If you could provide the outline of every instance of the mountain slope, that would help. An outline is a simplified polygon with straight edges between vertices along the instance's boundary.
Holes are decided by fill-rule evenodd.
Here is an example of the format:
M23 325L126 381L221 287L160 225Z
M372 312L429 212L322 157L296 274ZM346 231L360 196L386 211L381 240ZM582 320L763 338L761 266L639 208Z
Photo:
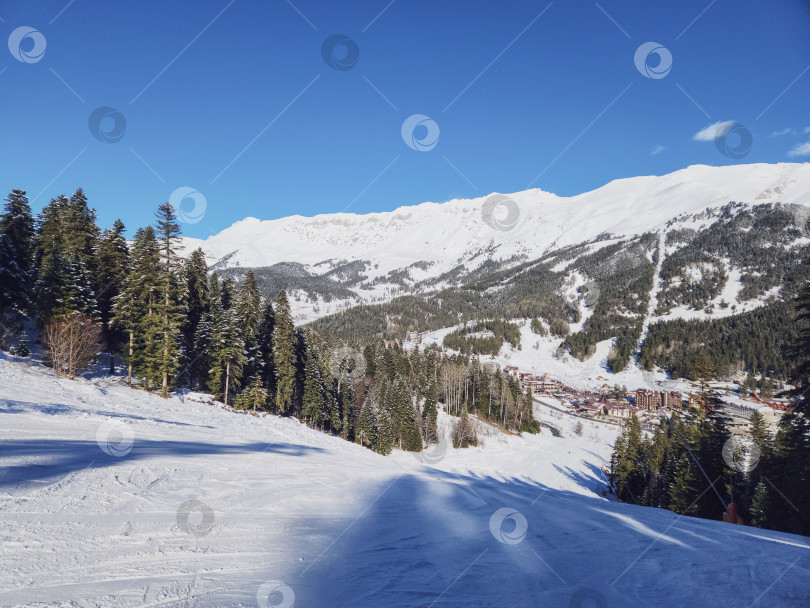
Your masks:
M699 164L664 176L648 176L615 180L598 189L568 198L535 189L508 195L517 207L495 209L492 221L484 211L487 197L402 207L394 211L359 215L348 213L327 214L310 217L294 216L266 221L248 217L206 240L186 239L187 248L202 247L216 267L265 267L281 262L299 262L320 275L348 261L369 261L368 277L374 278L422 261L431 265L411 273L415 281L438 276L461 263L473 267L487 260L536 259L549 250L594 239L598 234L631 235L658 229L675 216L734 201L749 202L788 202L810 203L810 164L782 163L711 167ZM499 230L490 224L502 222Z
M810 550L806 538L675 515L668 511L613 503L600 496L604 483L600 469L611 448L579 438L491 436L482 449L450 450L440 462L427 467L411 454L396 452L388 458L314 431L290 419L241 415L175 396L165 400L106 379L91 382L56 379L49 372L3 359L0 364L0 460L2 464L0 507L0 605L149 607L324 606L577 606L584 597L613 606L729 605L803 606L810 581Z

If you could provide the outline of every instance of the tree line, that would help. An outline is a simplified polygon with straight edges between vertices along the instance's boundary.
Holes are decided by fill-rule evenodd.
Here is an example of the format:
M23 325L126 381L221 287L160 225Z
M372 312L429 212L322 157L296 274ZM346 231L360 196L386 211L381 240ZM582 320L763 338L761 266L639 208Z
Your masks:
M274 300L264 297L250 269L239 281L209 271L202 250L180 256L180 228L174 208L168 203L159 206L153 225L137 229L129 242L122 222L116 219L112 228L101 230L81 188L72 195L55 197L34 218L25 191L13 190L5 200L0 223L0 327L20 326L27 318L35 321L55 371L72 376L106 348L110 358L110 373L115 373L117 358L125 364L127 383L165 396L179 387L206 392L234 407L298 417L309 425L386 454L395 447L415 451L438 440L437 418L440 400L448 404L448 413L459 418L455 425L460 446L471 444L469 412L510 429L536 431L529 396L522 394L515 380L468 357L445 358L434 350L405 352L398 344L372 340L362 349L326 340L311 327L295 327L286 291L281 290ZM0 347L8 337L0 334Z

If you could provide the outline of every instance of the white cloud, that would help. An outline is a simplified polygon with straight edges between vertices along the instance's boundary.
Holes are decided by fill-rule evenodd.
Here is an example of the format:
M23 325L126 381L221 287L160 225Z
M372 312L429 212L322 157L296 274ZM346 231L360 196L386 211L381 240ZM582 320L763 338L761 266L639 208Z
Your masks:
M810 156L810 141L805 143L796 145L788 152L788 156L792 157L801 156Z
M794 135L795 135L795 130L791 128L787 128L780 131L775 131L771 133L768 137L778 137L789 134Z
M731 127L735 124L733 121L720 121L708 126L701 130L693 136L693 140L698 141L711 141L726 134Z
M805 133L810 133L810 127L805 127L803 131Z
M666 148L660 144L656 144L652 149L650 153L650 155L657 155L664 151Z

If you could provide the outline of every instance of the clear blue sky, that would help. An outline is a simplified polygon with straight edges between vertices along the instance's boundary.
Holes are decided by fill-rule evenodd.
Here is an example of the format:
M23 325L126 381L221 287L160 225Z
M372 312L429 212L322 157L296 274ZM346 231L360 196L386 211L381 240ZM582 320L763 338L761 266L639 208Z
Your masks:
M120 216L130 231L152 221L154 209L180 187L196 188L208 203L202 220L184 225L184 234L205 237L248 215L268 219L294 214L383 211L407 204L522 190L532 185L564 196L589 190L618 177L666 173L696 163L719 165L746 162L809 161L810 153L810 4L797 0L750 1L712 0L657 2L542 0L510 1L358 0L223 0L111 2L56 0L16 2L0 1L0 30L7 39L25 25L41 32L22 39L17 57L7 48L0 49L0 189L26 188L37 212L51 197L83 186L105 227ZM695 141L695 135L709 125L734 120L750 131L754 146L741 160L723 156L712 141ZM408 148L401 134L402 123L414 113L428 116L439 126L439 140L429 152ZM638 46L655 41L672 53L672 69L662 78L645 78L633 62ZM91 115L100 106L114 107L127 122L122 138L112 144L97 140L87 126ZM335 33L354 40L360 55L352 69L335 70L323 60L322 44ZM107 117L100 128L114 138L114 117ZM37 35L46 41L45 53L38 56ZM428 132L423 125L415 133L418 140ZM656 57L647 62L655 76Z

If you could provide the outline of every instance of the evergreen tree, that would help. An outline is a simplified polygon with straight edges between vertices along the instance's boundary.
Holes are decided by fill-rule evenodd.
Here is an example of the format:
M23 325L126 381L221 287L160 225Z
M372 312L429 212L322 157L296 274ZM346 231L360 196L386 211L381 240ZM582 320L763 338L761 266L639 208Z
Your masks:
M31 292L33 285L32 267L33 263L34 231L34 222L25 190L14 189L6 198L0 218L0 236L4 240L0 245L0 312L9 311L25 316L31 309Z
M112 319L113 327L124 332L128 344L124 355L128 365L128 381L131 385L132 375L144 377L146 367L145 363L146 355L151 346L147 341L146 325L153 325L159 286L159 280L157 274L159 259L158 245L153 227L149 227L136 230L128 268L120 288L120 292L114 299L112 309Z
M178 246L180 227L176 217L175 210L170 203L164 203L157 209L155 230L159 245L160 266L158 271L160 290L160 298L156 304L162 341L162 347L155 362L161 376L161 394L167 396L170 386L170 381L179 369L179 347L178 340L182 322L181 293L178 276L181 268L181 262L176 250Z
M437 425L438 405L437 389L435 379L431 379L427 389L423 406L422 412L424 432L424 438L427 443L432 443L438 440L438 429Z
M197 348L197 333L203 317L209 310L209 295L207 265L203 251L198 248L192 252L183 265L182 278L183 288L185 292L183 322L181 329L182 370L179 376L179 380L186 383L191 387L197 389L205 382L206 375L204 365L200 365L200 361L204 356L203 351Z
M29 277L18 265L18 255L8 235L0 232L0 318L10 313L21 317L26 315L26 311L30 308L30 301L27 295Z
M794 396L798 398L794 406L797 411L802 412L806 416L810 417L810 282L805 281L800 287L794 304L799 330L798 336L792 347L792 354L796 364L793 374L793 383L796 387L793 391Z
M768 492L764 480L760 478L755 487L752 503L750 510L750 521L751 525L762 528L767 526L768 522Z
M212 297L209 312L206 317L205 327L209 330L210 345L207 350L207 361L210 366L208 388L217 398L222 398L227 406L231 390L238 389L241 384L241 372L246 361L243 342L234 310L224 310L220 299L213 297L217 292L213 288L211 292Z
M116 297L120 294L128 271L129 259L129 252L127 242L123 235L125 228L121 220L116 220L112 229L108 229L103 232L98 244L95 284L99 286L97 300L99 311L99 316L105 341L110 355L110 374L114 374L115 360L115 354L122 339L121 332L113 327L113 308Z
M377 443L377 418L375 405L372 397L370 397L363 403L360 416L356 427L355 436L356 443L374 449Z
M41 323L45 323L55 314L65 314L73 311L86 312L80 309L70 309L71 302L78 300L81 306L95 301L97 285L94 280L96 265L95 255L99 232L94 211L90 209L83 191L79 188L70 198L59 196L51 200L37 219L36 250L36 267L38 271L36 294ZM76 289L68 274L79 278L82 284ZM92 310L91 314L98 318L99 310Z
M262 359L259 338L262 315L261 296L253 272L248 270L238 292L235 307L235 315L244 343L246 362L243 373L246 383L251 382L260 372L262 365Z
M275 314L271 301L268 299L265 303L261 317L257 339L259 347L259 361L257 364L262 385L267 390L268 400L266 406L270 406L275 407L276 385L276 376L274 358L274 349L273 344L275 329Z
M67 295L69 289L68 280L68 262L60 244L56 243L51 247L46 255L42 257L42 261L35 286L36 300L40 315L40 323L44 326L54 315L59 314L58 310Z
M278 296L275 308L275 325L273 335L273 357L276 380L276 409L282 414L292 413L294 405L293 401L296 382L296 346L297 340L291 312L285 291L283 289Z
M321 377L316 355L313 349L309 348L306 355L304 385L302 403L302 416L310 424L315 427L319 427L326 416L325 407L325 394L322 377Z

